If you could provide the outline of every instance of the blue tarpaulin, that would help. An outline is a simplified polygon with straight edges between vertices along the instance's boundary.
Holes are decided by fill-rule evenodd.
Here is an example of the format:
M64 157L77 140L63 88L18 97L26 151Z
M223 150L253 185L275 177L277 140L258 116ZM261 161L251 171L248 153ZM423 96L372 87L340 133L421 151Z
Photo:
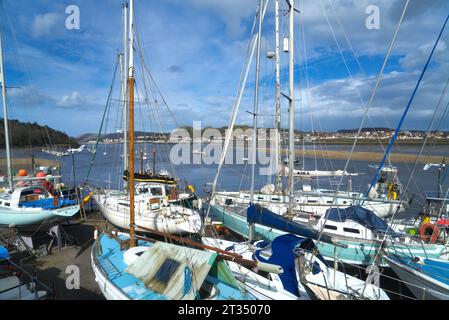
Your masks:
M8 248L6 248L2 246L0 246L0 260L10 259L9 258L9 253L7 249Z
M290 233L315 240L317 240L319 236L319 232L311 227L306 225L301 224L279 215L274 213L269 210L258 205L251 205L247 211L247 222L251 224L258 224L280 230L285 232ZM334 244L331 237L323 234L321 237L321 241Z
M358 205L356 206L351 206L347 208L332 208L326 211L326 215L327 219L332 221L343 222L347 220L352 220L359 223L369 229L375 231L383 232L384 233L388 233L392 235L397 235L388 225L384 220L376 216L373 212Z
M296 270L295 257L296 259L295 250L299 247L308 251L312 251L315 247L315 246L312 240L303 238L290 234L285 234L274 239L271 245L267 245L271 250L271 255L267 260L261 253L265 250L263 249L257 250L255 254L257 259L262 262L280 266L283 268L283 273L279 275L285 290L299 297L300 295L298 288L298 280ZM314 274L320 271L319 264L315 262L313 269ZM319 256L318 256L321 260L323 259Z

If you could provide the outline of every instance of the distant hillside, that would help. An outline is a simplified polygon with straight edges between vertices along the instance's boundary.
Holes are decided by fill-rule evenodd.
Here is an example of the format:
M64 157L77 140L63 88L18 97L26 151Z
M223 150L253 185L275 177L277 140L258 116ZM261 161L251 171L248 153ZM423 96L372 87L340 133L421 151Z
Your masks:
M36 123L23 123L17 120L9 120L9 124L11 144L12 147L46 147L50 145L57 146L62 146L79 147L77 140L60 131L51 128L47 126L42 126ZM0 119L0 148L5 148L5 144L4 123L3 119Z

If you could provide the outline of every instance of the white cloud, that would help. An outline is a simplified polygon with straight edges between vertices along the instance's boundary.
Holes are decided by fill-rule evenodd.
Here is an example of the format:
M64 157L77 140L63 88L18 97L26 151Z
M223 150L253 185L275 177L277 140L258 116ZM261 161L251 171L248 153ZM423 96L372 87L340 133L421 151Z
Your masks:
M42 14L36 15L32 23L31 28L31 33L34 38L39 38L49 36L54 33L55 29L62 20L60 15L56 13L46 13ZM61 28L63 27L61 24Z
M85 106L88 102L89 98L86 96L81 95L78 91L74 91L69 95L65 95L58 101L56 105L60 107L66 107L70 108L75 107L81 107Z

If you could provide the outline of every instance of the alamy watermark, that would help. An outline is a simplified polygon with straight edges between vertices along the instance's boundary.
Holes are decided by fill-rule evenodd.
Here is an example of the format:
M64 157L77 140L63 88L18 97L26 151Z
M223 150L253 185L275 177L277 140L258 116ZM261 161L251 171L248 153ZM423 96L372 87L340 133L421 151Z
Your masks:
M68 290L79 290L80 288L80 270L78 266L74 265L70 265L66 267L66 271L65 272L68 276L65 283Z
M67 30L79 30L81 25L80 12L80 8L76 5L69 5L68 7L67 5L65 12L68 17L67 16L65 25Z
M278 136L275 129L258 129L256 143L253 142L253 128L243 129L238 128L232 131L229 141L229 145L226 154L223 156L225 140L229 133L228 129L224 132L217 129L207 128L203 131L201 122L195 120L192 131L185 129L177 129L172 132L170 136L170 142L176 144L171 148L170 155L170 160L173 165L189 164L198 165L202 164L207 165L219 164L222 159L224 164L257 164L259 168L259 175L272 175L276 173L276 160L278 156L278 150L276 147L276 140ZM254 148L256 148L256 157L253 156Z
M368 16L365 21L365 25L367 29L372 30L378 30L381 28L380 23L380 9L378 6L374 5L370 5L366 7L365 12Z

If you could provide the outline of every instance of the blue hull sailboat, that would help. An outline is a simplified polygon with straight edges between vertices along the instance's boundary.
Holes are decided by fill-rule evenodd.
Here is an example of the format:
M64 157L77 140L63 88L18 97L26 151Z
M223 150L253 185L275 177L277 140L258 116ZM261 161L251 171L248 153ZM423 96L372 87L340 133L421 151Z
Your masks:
M395 255L390 255L383 257L397 275L406 285L418 300L449 300L449 262L436 259L424 259L416 257L414 258Z
M6 92L5 72L3 54L3 44L2 35L0 32L0 77L2 93L2 99L5 135L6 152L8 168L8 180L9 186L3 189L0 195L0 226L22 228L32 228L58 222L74 216L80 209L79 204L75 201L57 195L58 191L53 191L53 185L50 181L54 182L56 177L46 175L34 177L13 178L11 159L10 146ZM17 185L13 184L18 181Z

